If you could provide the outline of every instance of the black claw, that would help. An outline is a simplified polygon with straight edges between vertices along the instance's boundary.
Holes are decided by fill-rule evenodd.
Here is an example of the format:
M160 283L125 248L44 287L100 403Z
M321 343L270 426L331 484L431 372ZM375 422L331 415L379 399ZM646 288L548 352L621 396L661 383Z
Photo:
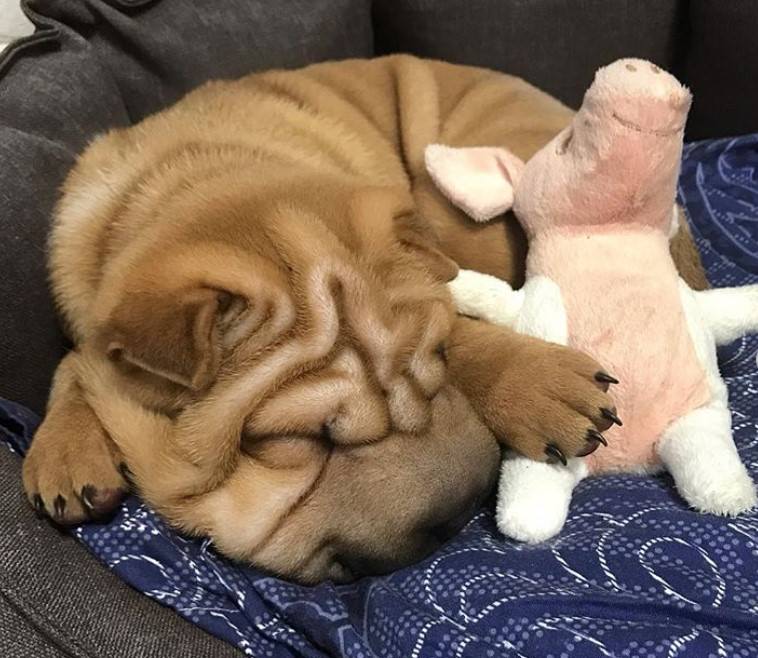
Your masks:
M65 512L66 504L66 500L60 494L53 500L54 514L56 520L61 520Z
M545 453L551 458L557 459L559 461L565 466L567 466L567 459L563 452L557 446L553 444L549 444L545 449Z
M623 424L616 414L612 410L605 408L601 408L601 414L606 418L621 427Z
M600 432L595 429L589 429L588 432L588 438L592 439L601 443L606 447L609 445L606 439Z
M599 448L600 443L594 440L588 439L585 447L582 451L577 453L576 457L584 457L589 455L595 452Z
M32 502L34 509L36 513L39 517L46 517L46 512L44 502L40 494L35 494L33 497Z
M82 489L80 495L81 501L83 506L87 512L91 515L95 514L95 509L94 504L92 499L96 495L97 491L93 485L85 485Z
M595 373L596 381L605 383L614 384L619 384L619 380L616 378L602 371Z

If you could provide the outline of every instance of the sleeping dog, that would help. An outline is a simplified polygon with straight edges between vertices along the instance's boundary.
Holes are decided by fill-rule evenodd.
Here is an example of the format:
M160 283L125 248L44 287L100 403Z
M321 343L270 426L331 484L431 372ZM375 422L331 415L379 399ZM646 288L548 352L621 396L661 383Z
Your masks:
M343 581L396 568L428 554L462 525L495 483L502 444L536 460L563 459L594 451L615 412L602 366L583 354L455 314L446 286L461 267L495 275L518 287L522 282L526 241L510 213L487 225L475 225L439 194L425 172L423 154L426 144L501 145L525 160L571 121L571 110L517 78L479 69L400 56L320 64L296 71L259 73L237 81L207 83L172 107L130 127L99 136L82 155L65 183L50 239L50 271L54 294L75 347L56 372L47 412L24 465L24 483L32 505L61 524L106 518L132 484L153 507L185 533L208 536L222 553L300 582ZM671 243L680 271L693 288L706 283L687 230Z

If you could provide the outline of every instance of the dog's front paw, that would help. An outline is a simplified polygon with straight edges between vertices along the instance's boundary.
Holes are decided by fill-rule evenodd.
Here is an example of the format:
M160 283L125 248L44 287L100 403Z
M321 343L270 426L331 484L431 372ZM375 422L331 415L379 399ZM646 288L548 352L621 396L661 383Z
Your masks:
M23 464L23 483L28 498L38 514L49 517L58 524L67 525L93 520L104 520L114 512L130 488L124 476L128 473L121 461L119 453L93 413L83 402L78 401L60 408L54 408L37 431Z
M591 358L575 350L536 340L534 345L513 358L505 370L501 372L490 396L485 421L502 442L531 459L564 464L572 457L585 456L607 443L602 433L614 424L621 424L612 399L608 393L609 384L618 383Z

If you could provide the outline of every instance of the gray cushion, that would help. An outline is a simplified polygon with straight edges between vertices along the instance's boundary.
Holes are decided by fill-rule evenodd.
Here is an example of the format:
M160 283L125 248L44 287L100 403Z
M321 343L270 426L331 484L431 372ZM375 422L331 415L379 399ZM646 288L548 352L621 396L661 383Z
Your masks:
M688 134L692 138L700 139L705 137L734 136L758 131L758 3L754 0L690 0L690 47L687 62L686 78L693 92L694 101L689 120Z
M201 2L190 0L87 0L30 0L29 4L42 14L64 24L87 39L98 60L120 90L130 118L135 121L173 102L190 89L211 78L237 77L254 70L278 67L296 67L323 60L353 57L370 57L373 51L369 0L230 0Z
M6 54L0 66L0 234L3 240L0 261L0 395L20 401L38 411L43 410L52 371L62 355L64 346L48 291L45 261L45 247L50 217L58 188L77 155L94 133L128 123L128 116L117 87L100 65L87 41L67 29L49 29Z
M596 69L618 58L631 56L647 58L676 73L681 73L687 15L685 5L679 0L436 0L377 0L375 4L375 29L376 49L380 52L406 51L419 55L492 68L520 76L549 92L571 106L578 107Z
M382 53L401 51L468 64L485 66L524 77L572 106L577 107L597 68L617 58L628 56L648 58L669 70L692 87L695 100L685 136L690 140L746 133L758 131L758 38L758 2L747 0L376 0L374 14L376 51Z

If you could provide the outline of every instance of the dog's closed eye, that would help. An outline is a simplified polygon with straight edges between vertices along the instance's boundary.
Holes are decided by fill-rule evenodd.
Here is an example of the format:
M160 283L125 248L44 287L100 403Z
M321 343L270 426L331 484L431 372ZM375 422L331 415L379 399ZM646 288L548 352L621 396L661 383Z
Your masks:
M299 468L311 463L327 454L329 446L317 438L306 436L277 436L257 437L243 432L240 446L243 453L262 465L273 469L286 469Z
M442 363L447 363L447 349L445 343L440 343L435 349L435 354L444 362Z

